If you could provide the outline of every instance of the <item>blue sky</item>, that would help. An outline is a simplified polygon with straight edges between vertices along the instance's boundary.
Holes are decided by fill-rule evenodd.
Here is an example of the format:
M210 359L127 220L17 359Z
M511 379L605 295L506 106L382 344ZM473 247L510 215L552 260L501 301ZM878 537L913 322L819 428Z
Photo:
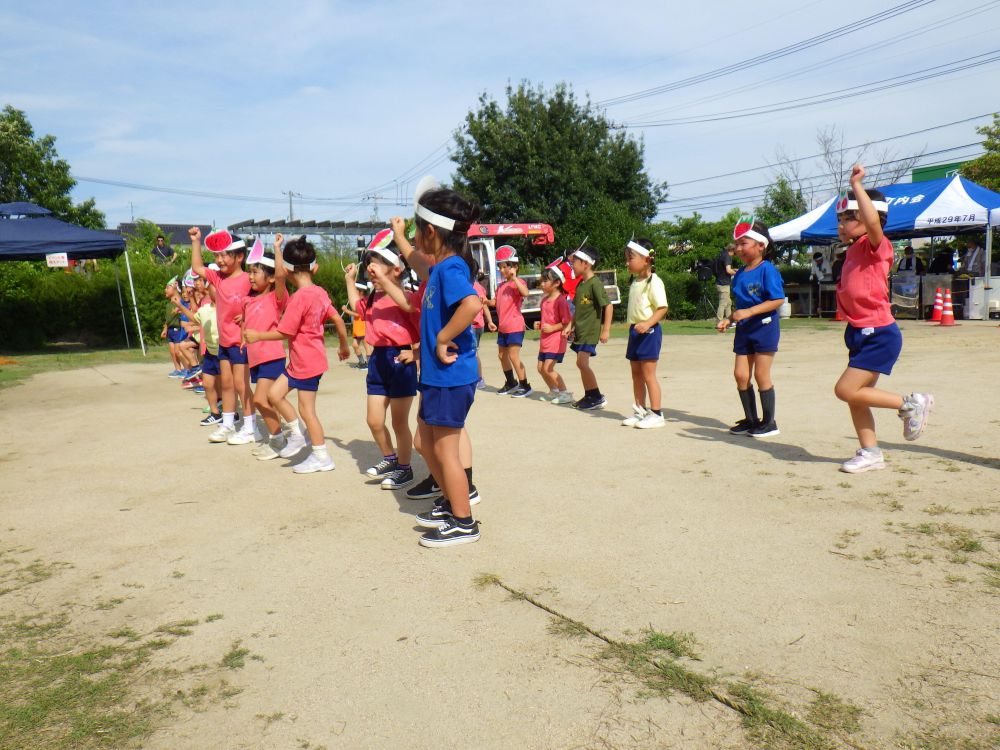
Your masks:
M0 102L25 110L38 134L55 134L59 151L79 179L75 198L95 197L111 227L133 215L164 223L228 223L251 218L277 218L287 215L286 191L339 201L309 203L296 198L296 218L363 219L372 215L371 189L380 185L379 216L405 211L390 205L410 192L425 167L445 181L452 167L445 150L451 134L484 90L500 99L508 82L567 83L596 102L670 83L754 57L894 7L905 0L872 3L762 0L756 3L568 2L445 3L343 2L260 3L244 2L140 4L55 2L0 5ZM733 111L845 89L993 51L1000 26L1000 0L929 0L926 5L838 39L741 72L605 109L616 123L634 123ZM648 172L656 179L677 183L773 163L778 146L795 158L816 153L816 128L837 126L849 146L954 121L996 110L1000 63L996 63L868 95L756 117L632 130L645 141ZM760 189L718 197L713 194L765 184L772 172L762 171L671 188L671 199L690 198L663 206L665 216L731 200L747 208ZM973 130L983 119L887 143L894 156L947 149L980 140ZM261 202L180 195L91 182L83 178L269 199ZM925 158L930 163L977 152L968 147ZM800 166L806 176L820 171L811 159ZM709 217L724 211L718 206L702 210Z

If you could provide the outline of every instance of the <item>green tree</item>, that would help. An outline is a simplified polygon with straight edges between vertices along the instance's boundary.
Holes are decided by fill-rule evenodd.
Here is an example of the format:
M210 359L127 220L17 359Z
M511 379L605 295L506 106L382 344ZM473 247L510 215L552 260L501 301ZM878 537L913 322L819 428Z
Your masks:
M985 152L982 156L963 165L960 171L963 176L991 190L1000 191L1000 114L994 113L992 124L978 127L977 132L985 137L983 144Z
M48 135L36 138L34 131L24 112L7 105L0 113L0 202L28 201L50 209L57 218L94 229L101 229L104 225L104 215L96 209L94 199L74 205L69 194L77 182L70 176L69 164L58 157L54 136Z
M617 205L614 215L620 223L606 233L614 236L613 246L625 245L633 225L639 225L655 216L657 203L666 197L666 183L654 183L645 171L643 143L616 129L588 102L578 102L570 87L562 83L549 92L522 82L516 89L508 85L505 106L482 93L477 108L466 115L464 127L455 132L456 189L468 193L482 203L487 221L539 221L553 224L560 246L563 233L574 238L584 235L572 222L584 218L593 223L603 222L596 214L611 202ZM613 247L597 247L608 253Z
M784 223L805 213L808 209L806 201L802 194L801 190L794 188L785 176L779 175L773 184L769 185L765 190L763 202L758 206L755 214L757 219L761 221L769 227Z

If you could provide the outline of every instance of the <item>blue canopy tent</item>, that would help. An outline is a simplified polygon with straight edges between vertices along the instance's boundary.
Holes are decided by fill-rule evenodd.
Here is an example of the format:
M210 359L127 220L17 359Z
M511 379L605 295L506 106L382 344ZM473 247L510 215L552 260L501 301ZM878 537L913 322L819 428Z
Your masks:
M65 253L68 259L76 260L93 259L115 259L125 253L127 269L140 344L145 355L145 347L141 332L130 265L123 238L118 234L92 230L70 224L54 218L48 209L27 202L0 203L0 261L36 261L45 260L47 255ZM128 328L117 263L115 270L127 346L129 345Z
M982 231L1000 224L1000 195L958 175L950 178L878 187L886 196L889 206L889 217L883 232L892 240L919 237L952 235L967 231ZM838 243L835 204L838 196L834 196L817 208L795 219L770 229L771 238L777 243L805 243L813 245L824 245ZM992 250L992 231L986 231L986 253L985 286L989 287Z

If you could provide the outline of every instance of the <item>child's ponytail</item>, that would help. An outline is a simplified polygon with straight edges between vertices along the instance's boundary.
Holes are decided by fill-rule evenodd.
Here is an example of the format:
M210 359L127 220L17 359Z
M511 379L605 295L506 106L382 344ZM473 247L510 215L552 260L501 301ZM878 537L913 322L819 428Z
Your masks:
M481 215L481 206L464 198L454 191L442 188L427 191L419 198L419 204L434 214L455 221L452 230L435 225L435 230L441 238L444 246L462 258L469 267L471 281L475 279L475 263L468 246L468 233L472 225L478 221ZM430 222L418 214L415 219L417 231L424 231Z

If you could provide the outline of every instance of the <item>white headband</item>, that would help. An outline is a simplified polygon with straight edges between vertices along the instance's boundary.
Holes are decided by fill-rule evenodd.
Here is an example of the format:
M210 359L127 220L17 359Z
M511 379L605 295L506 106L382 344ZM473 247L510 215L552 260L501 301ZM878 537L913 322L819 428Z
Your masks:
M400 267L400 260L398 255L386 248L378 248L369 251L369 252L376 253L393 265L393 266Z
M631 240L627 244L627 248L640 255L644 257L649 257L652 251L635 242Z
M453 231L455 226L455 220L438 214L426 208L422 205L418 203L415 211L416 215L433 225L449 231Z
M565 283L565 276L561 269L557 266L552 266L547 270L550 270L559 278L562 283Z
M275 260L266 256L262 256L261 258L254 262L258 263L257 264L271 268L275 268Z
M572 257L577 257L585 261L590 263L592 265L596 265L596 260L589 255L581 249L574 252Z
M841 199L836 206L836 213L838 214L852 210L858 210L859 206L856 199ZM877 212L888 213L888 204L886 201L872 200L872 204Z
M748 237L756 241L762 243L766 248L769 244L768 239L763 235L751 229L740 235L740 238L744 237Z
M291 272L295 272L296 268L294 264L292 264L287 261L283 260L283 265L287 271ZM314 261L310 265L309 272L314 272L318 268L318 264Z

